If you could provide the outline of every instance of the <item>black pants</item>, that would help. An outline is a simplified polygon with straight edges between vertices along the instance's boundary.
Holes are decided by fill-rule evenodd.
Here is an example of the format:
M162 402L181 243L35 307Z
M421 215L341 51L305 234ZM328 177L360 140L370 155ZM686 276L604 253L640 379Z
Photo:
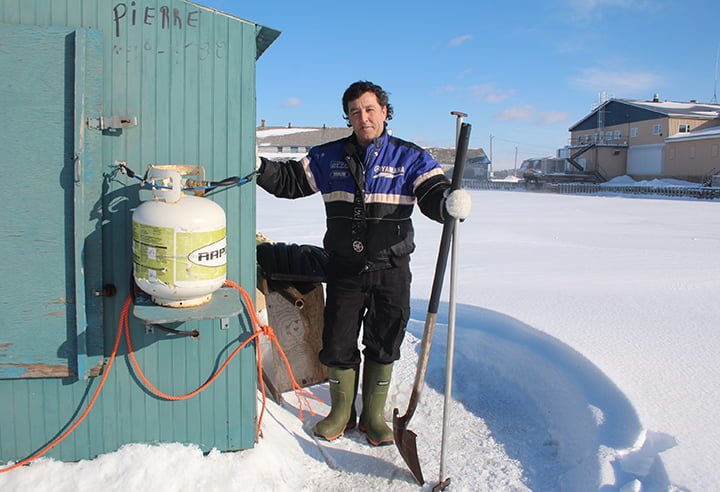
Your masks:
M361 361L358 341L361 325L363 329L363 355L368 359L381 364L388 364L400 359L400 348L409 318L410 308L409 303L411 276L409 264L406 260L399 265L384 269L357 274L348 274L330 269L327 280L326 304L324 314L323 347L319 355L320 361L327 366L349 368L359 366Z

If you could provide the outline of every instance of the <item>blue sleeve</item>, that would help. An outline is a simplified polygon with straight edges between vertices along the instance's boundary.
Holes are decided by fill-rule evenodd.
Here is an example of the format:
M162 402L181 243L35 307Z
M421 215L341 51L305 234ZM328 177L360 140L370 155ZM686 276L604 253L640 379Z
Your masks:
M443 171L439 163L432 158L428 152L423 150L420 154L414 165L411 173L413 192L417 199L418 204L423 214L436 221L441 222L445 221L444 206L444 193L450 187L450 183Z

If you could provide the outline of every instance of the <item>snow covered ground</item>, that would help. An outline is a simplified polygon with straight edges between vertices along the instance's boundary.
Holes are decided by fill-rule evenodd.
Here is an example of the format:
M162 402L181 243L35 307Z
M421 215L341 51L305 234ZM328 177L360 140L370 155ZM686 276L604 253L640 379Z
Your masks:
M631 186L642 187L666 187L670 186L685 187L691 187L693 188L701 186L697 183L676 179L658 179L642 180L638 181L626 175L618 176L598 185L601 187Z
M720 489L720 473L715 462L720 435L717 406L720 401L720 339L714 331L720 326L720 203L693 200L559 195L523 192L473 191L474 208L471 217L460 226L457 327L454 382L447 469L453 491L538 490L678 490L707 491ZM0 476L0 491L169 490L419 490L394 446L372 449L356 431L333 443L318 442L311 437L311 427L328 409L314 403L317 415L298 420L293 394L286 394L287 406L270 405L264 421L264 437L254 449L237 453L203 455L197 447L172 444L153 446L134 444L91 461L70 464L42 459L30 466ZM412 320L394 376L387 410L406 408L413 380L441 227L418 215L415 220L418 248L413 257ZM434 341L425 391L409 428L418 433L418 452L429 489L438 479L446 335L443 305ZM258 228L277 241L320 244L324 226L322 200L317 196L291 202L275 199L258 190ZM324 402L329 400L326 384L312 389Z

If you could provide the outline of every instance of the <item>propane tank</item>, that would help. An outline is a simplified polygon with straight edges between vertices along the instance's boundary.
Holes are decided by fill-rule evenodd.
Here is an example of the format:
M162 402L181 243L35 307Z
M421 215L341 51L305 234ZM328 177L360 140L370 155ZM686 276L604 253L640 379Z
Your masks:
M212 293L223 285L226 279L227 260L226 233L226 218L223 208L210 199L184 194L182 190L183 179L179 171L188 166L149 166L146 180L152 184L153 199L141 203L134 211L132 217L134 278L138 287L151 296L153 303L170 307L190 307L205 304L211 299Z

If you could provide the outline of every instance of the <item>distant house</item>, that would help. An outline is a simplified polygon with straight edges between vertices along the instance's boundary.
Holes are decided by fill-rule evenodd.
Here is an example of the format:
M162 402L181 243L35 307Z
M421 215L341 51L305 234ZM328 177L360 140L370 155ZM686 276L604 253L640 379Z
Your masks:
M269 158L280 159L301 158L306 155L311 147L343 138L351 134L352 130L346 127L342 128L320 127L293 127L289 125L285 127L273 127L265 126L264 121L262 125L256 128L256 140L259 155Z
M468 149L467 154L463 178L467 179L488 180L490 161L482 148L476 149ZM430 147L426 149L435 160L439 162L447 173L451 172L455 162L455 149L441 148Z
M311 147L346 137L352 133L351 128L313 127L294 127L290 124L286 127L266 126L264 120L260 127L256 127L256 138L259 156L275 159L299 159L306 155ZM464 175L465 178L487 180L490 162L482 149L468 149ZM441 164L446 173L451 172L455 161L455 150L443 148L427 148L426 150Z
M564 158L588 172L596 172L606 179L622 175L629 175L635 178L669 177L699 182L708 181L710 176L720 173L720 104L662 101L656 96L651 100L610 99L597 107L588 115L570 128L571 144L560 151L559 157Z
M571 166L566 159L550 157L545 157L541 158L533 158L527 159L522 162L520 168L514 173L518 176L523 176L528 172L537 172L545 174L564 173L572 172Z

